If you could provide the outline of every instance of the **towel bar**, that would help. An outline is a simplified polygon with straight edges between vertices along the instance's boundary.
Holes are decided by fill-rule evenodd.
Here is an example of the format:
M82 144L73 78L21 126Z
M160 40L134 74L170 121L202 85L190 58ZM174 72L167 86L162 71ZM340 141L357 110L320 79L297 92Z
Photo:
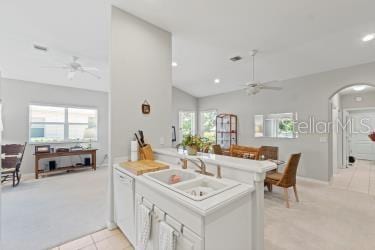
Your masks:
M155 214L155 207L163 213L163 219L159 219L158 222L159 222L163 221L167 223L167 216L168 214L164 211L159 208L154 204L150 202L145 198L142 195L139 204L142 204L148 207L151 205L150 212L153 214ZM183 232L184 225L180 223L177 224L180 224L180 232L179 232L176 230L173 232L176 237L180 237ZM171 219L173 218L171 217L170 217Z

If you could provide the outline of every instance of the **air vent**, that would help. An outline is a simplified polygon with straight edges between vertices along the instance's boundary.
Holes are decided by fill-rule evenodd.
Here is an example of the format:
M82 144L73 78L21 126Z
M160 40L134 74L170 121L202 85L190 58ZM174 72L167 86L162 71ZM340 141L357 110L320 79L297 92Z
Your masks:
M242 58L241 56L236 56L229 59L234 62L235 62L243 59Z
M49 51L48 50L48 48L47 47L35 44L33 45L34 49L39 50L45 52Z

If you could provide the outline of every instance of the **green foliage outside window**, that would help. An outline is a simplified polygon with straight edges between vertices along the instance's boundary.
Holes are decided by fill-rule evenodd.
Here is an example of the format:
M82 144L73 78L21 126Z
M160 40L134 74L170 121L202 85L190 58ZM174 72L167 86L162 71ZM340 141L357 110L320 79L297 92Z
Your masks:
M212 143L215 142L216 122L216 112L210 111L207 112L203 112L202 111L201 116L202 136Z
M283 119L279 121L279 135L282 137L289 137L293 135L294 129L294 123L292 119Z

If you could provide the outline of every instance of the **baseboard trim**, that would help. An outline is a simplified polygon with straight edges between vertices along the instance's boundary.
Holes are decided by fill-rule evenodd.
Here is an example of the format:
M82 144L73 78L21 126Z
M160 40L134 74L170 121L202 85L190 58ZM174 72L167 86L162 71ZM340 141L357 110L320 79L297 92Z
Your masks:
M328 181L324 181L311 178L307 177L299 176L297 176L297 179L301 180L308 181L319 184L329 185L331 183Z
M22 177L29 178L33 178L35 177L35 173L22 173L21 171ZM97 165L97 169L99 168L108 167L108 164L107 163L103 163L105 164Z
M117 224L116 224L113 222L109 221L108 223L107 221L107 229L109 230L113 230L117 228Z

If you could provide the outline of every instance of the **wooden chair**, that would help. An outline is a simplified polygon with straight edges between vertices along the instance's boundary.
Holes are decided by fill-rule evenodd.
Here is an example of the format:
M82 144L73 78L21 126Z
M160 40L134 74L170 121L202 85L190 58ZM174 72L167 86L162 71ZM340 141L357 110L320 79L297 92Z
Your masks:
M223 151L220 145L216 144L214 145L212 145L212 150L213 154L222 155L223 155Z
M8 180L8 178L12 177L13 183L13 187L17 186L20 182L21 177L20 170L21 165L27 142L26 144L26 141L24 145L20 144L14 144L2 145L1 149L1 153L4 154L5 158L1 160L2 162L1 179L1 183L2 183ZM17 182L16 184L16 180L17 178Z
M235 157L243 158L244 155L249 154L253 155L255 160L258 160L259 158L259 148L246 146L232 145L231 144L230 151L230 156Z
M299 200L296 187L296 177L297 169L301 155L301 153L297 153L299 154L292 154L287 164L283 173L274 172L270 173L267 173L265 181L265 184L270 192L272 192L272 186L275 185L283 188L284 190L285 199L286 203L286 207L288 208L290 207L289 202L288 188L293 186L295 197L296 197L296 201L299 202Z
M259 149L259 157L261 157L263 155L266 160L270 160L268 159L274 160L278 160L278 147L270 146L261 146Z

